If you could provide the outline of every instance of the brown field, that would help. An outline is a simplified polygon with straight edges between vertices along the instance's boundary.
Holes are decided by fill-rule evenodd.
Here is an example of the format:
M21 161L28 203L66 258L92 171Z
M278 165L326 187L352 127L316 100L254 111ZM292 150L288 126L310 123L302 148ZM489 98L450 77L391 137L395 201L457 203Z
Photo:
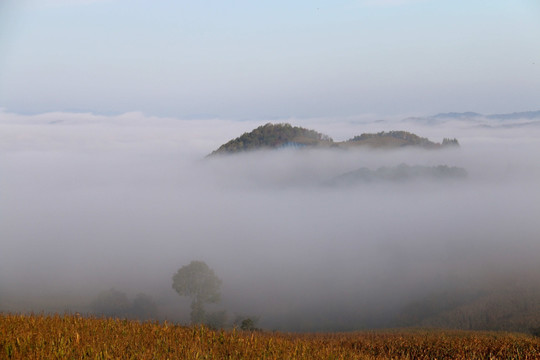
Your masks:
M87 318L75 315L59 316L0 314L0 359L198 359L540 359L540 339L529 335L516 333L427 330L399 330L320 334L292 334L268 332L214 331L204 327L188 327L175 325L114 319Z

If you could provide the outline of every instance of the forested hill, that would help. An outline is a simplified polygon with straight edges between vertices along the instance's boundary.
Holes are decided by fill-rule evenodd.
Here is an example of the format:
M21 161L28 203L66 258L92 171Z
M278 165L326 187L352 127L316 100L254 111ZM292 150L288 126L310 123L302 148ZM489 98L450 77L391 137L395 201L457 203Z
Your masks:
M377 148L397 148L410 146L433 149L449 146L459 146L457 139L444 139L442 143L436 143L412 133L404 131L394 131L374 133L372 134L365 133L342 142L335 142L328 136L313 130L300 127L294 127L287 123L281 124L274 124L269 123L259 127L248 133L246 132L239 137L228 142L220 146L217 150L213 151L210 155L236 153L246 151L262 149L272 149L290 147L297 148L306 147L329 148L327 147L340 148L348 148L362 146Z
M259 127L248 133L245 133L239 137L224 144L214 151L211 155L223 153L232 153L267 148L276 148L288 146L330 146L334 141L329 137L318 132L300 127L294 127L289 124L274 124L268 123Z
M459 146L457 139L451 139L445 138L442 143L436 143L428 139L406 131L390 131L388 132L381 132L373 134L365 133L359 136L356 136L347 141L340 143L340 146L365 146L387 148L392 148L408 146L414 146L426 148L439 148L445 146Z

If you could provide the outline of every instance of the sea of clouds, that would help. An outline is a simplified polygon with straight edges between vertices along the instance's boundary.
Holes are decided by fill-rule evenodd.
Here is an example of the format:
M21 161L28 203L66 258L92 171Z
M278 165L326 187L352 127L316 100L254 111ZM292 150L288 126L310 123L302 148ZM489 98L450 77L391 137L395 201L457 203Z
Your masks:
M113 287L131 294L145 292L158 301L162 318L186 322L190 306L171 289L171 278L178 268L194 260L204 260L223 281L223 308L233 314L251 314L260 317L260 326L281 329L341 329L383 325L393 311L431 292L458 285L482 288L507 274L513 280L530 276L536 281L540 262L540 221L540 121L528 119L496 120L479 117L472 119L443 119L433 122L365 115L359 117L237 121L229 119L183 119L155 117L136 112L117 115L74 113L18 114L0 111L0 311L40 311L87 310L86 306L99 291ZM205 157L220 145L267 122L284 122L313 129L341 141L366 132L405 130L440 143L444 137L459 139L460 148L443 150L404 149L388 151L363 149L355 151L305 150L264 151L214 158ZM334 177L362 167L394 166L403 164L427 166L445 165L465 168L469 176L463 180L358 184L352 187L334 187L321 185Z

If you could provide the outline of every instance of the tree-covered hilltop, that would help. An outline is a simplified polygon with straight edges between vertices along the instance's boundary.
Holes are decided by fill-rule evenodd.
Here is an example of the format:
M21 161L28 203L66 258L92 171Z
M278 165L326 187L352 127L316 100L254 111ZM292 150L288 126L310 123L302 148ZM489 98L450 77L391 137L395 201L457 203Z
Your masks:
M214 151L211 155L223 153L235 153L245 151L267 148L277 148L287 146L327 146L333 143L332 139L326 135L317 132L313 130L307 129L300 127L294 127L287 123L277 124L268 123L259 127L248 133L245 133L239 137L224 144Z
M286 123L276 124L267 123L224 144L210 154L211 155L233 153L261 149L271 149L287 147L326 147L343 148L345 149L360 146L364 146L376 148L397 148L410 146L431 149L435 149L450 146L459 146L458 139L453 139L445 138L442 143L436 143L412 133L404 131L394 131L374 133L365 133L342 142L335 142L328 136L313 130L300 127L296 127Z
M437 143L433 142L428 139L406 131L395 131L383 132L385 131L377 133L364 133L359 136L356 136L340 144L342 146L348 147L353 146L365 146L387 148L403 147L408 146L413 146L425 148L439 148L445 146L459 146L457 139L451 139L445 138L442 143Z

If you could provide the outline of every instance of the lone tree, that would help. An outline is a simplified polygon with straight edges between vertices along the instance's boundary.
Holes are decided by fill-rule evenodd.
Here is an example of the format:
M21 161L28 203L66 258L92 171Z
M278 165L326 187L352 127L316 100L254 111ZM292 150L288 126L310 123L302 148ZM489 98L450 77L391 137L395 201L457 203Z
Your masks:
M216 275L212 269L210 269L206 263L202 261L193 261L188 265L181 267L172 278L173 282L172 287L180 296L187 296L192 298L191 309L191 322L194 324L199 324L204 322L206 318L204 304L209 303L217 303L220 299L220 287L222 282Z

